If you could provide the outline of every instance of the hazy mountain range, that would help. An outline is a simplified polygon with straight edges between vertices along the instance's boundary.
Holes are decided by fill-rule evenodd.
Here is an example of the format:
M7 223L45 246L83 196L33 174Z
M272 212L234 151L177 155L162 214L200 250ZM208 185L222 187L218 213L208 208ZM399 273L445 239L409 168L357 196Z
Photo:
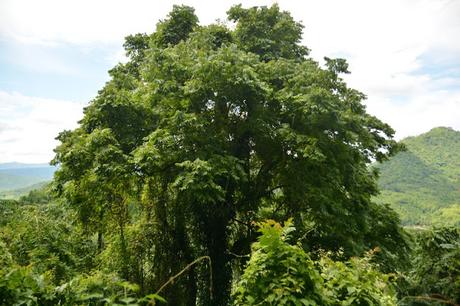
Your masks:
M25 188L41 182L48 181L52 179L56 167L45 164L33 164L11 163L4 163L0 165L0 192L3 191Z

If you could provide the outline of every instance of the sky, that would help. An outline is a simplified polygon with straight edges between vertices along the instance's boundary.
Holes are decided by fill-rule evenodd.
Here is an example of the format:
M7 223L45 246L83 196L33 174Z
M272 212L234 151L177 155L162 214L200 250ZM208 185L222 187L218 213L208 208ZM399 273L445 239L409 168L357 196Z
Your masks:
M395 128L397 139L420 134L438 126L445 126L460 130L460 0L382 0L378 1L358 0L331 0L227 1L83 0L0 0L0 162L48 163L53 157L53 149L57 144L55 138L60 131L77 127L77 122L82 116L82 110L96 95L108 79L108 70L119 62L125 60L122 44L126 35L153 32L159 19L163 19L175 4L186 4L194 7L201 24L210 24L218 19L225 22L227 9L241 2L244 7L277 4L304 25L303 44L312 50L311 57L323 64L325 56L346 58L351 74L344 77L349 85L367 95L366 105L369 112Z

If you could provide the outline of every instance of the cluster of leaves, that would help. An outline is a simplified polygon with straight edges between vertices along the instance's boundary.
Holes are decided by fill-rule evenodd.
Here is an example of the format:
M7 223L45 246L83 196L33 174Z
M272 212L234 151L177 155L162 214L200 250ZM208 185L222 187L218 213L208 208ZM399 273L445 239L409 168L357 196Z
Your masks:
M56 295L55 300L59 300L59 303L69 305L129 305L133 306L144 305L155 305L155 301L166 302L163 298L155 294L151 294L144 297L138 298L139 286L120 279L119 276L113 273L104 273L100 271L91 272L93 273L80 275L69 282L55 288Z
M370 305L396 305L396 294L390 279L391 275L381 273L370 261L370 254L363 258L353 258L346 262L336 261L326 254L322 254L321 259L315 262L311 260L309 255L299 246L288 244L289 235L294 229L290 222L286 223L284 227L273 221L261 224L260 231L261 235L253 246L253 252L243 275L233 290L234 305Z
M1 200L0 205L0 305L143 305L162 298L156 295L150 295L140 298L139 286L127 282L114 273L107 270L98 270L99 260L95 255L95 244L92 238L81 231L80 227L76 223L75 213L63 204L47 203L40 202L35 204L28 202ZM41 194L44 190L37 190L36 194Z
M53 204L39 205L30 205L15 201L15 207L6 224L0 231L0 238L8 247L8 251L14 259L15 263L21 266L33 266L37 274L45 274L52 282L57 284L73 277L77 271L83 272L92 266L92 259L94 255L94 249L92 241L84 236L74 224L75 222L74 214L61 205Z
M415 237L415 244L411 269L406 273L405 282L401 285L402 293L402 302L406 305L455 305L460 303L460 228L445 227L443 228L435 228L431 230L424 230L414 233Z
M138 286L129 283L120 279L117 275L104 273L97 271L87 275L83 274L76 276L68 282L57 286L47 279L45 275L38 274L32 266L26 267L11 263L5 263L2 257L2 268L0 270L0 304L3 305L113 305L153 305L156 301L165 302L165 300L156 294L151 294L138 299ZM4 257L9 255L2 252L1 256Z
M372 262L373 258L372 252L367 252L364 258L353 257L345 262L332 260L330 257L322 257L319 263L322 274L325 281L326 290L333 305L396 305L396 293L394 281L395 277L391 274L383 274L379 269L379 267Z
M46 305L55 298L51 289L50 289L43 276L37 274L32 271L31 267L25 267L15 264L11 255L8 251L4 242L0 241L0 305Z

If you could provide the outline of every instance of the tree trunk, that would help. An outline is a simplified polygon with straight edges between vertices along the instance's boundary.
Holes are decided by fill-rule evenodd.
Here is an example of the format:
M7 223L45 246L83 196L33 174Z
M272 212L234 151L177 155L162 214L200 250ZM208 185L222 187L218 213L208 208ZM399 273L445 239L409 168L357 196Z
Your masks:
M130 280L129 277L129 261L127 249L127 245L124 233L124 226L122 221L119 225L120 229L120 251L122 258L122 268L121 266L122 272L122 277L126 280Z
M97 241L98 241L97 243L98 253L101 253L103 248L103 235L102 230L98 230L97 235Z
M229 263L229 257L227 253L227 226L228 222L227 218L220 217L222 218L215 218L212 223L210 228L208 231L208 251L211 258L212 276L212 286L211 290L212 294L210 305L221 306L227 305L229 301L231 280L231 269Z

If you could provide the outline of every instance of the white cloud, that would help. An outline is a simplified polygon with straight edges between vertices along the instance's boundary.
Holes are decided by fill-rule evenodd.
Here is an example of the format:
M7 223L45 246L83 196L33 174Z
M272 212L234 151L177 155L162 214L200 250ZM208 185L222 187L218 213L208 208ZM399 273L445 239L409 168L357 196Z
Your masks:
M304 42L312 49L312 56L319 60L322 56L343 57L348 60L352 74L345 77L349 85L365 93L368 97L368 111L395 127L397 138L423 133L436 126L450 126L460 130L460 59L458 55L460 51L460 1L430 0L402 0L374 1L358 0L346 1L324 0L299 2L289 1L283 2L296 18L303 20L306 27ZM304 8L299 8L301 2Z
M309 1L281 0L277 1L267 0L226 1L180 0L161 1L141 0L128 1L124 0L71 0L67 1L55 0L3 0L0 4L0 33L4 36L32 43L54 44L62 42L81 44L121 43L125 36L133 33L153 31L158 20L164 18L174 4L186 4L194 7L202 23L210 23L217 19L225 19L228 7L242 2L244 6L279 4L282 9L289 10L297 20L301 20L306 27L305 36L306 43L313 48L313 54L319 56L347 52L351 55L364 55L368 59L386 61L380 56L415 48L426 48L435 45L439 47L460 50L460 41L456 39L460 28L460 2L455 0L391 0L375 2L364 0L343 1L339 0ZM403 66L412 64L411 61L404 61ZM393 64L399 66L399 61Z
M162 1L140 0L127 1L119 0L74 0L70 1L52 0L3 0L0 5L0 32L5 36L31 43L51 44L64 42L80 44L97 43L121 43L124 37L130 34L141 32L152 32L158 20L164 18L171 9L173 4L187 4L195 7L202 22L207 23L213 22L217 18L224 18L226 10L234 3L240 3L236 1L225 2L221 1ZM252 5L265 5L268 1L246 1Z
M164 18L174 4L185 4L193 6L202 23L206 24L218 19L225 19L227 10L231 5L243 2L243 6L270 5L276 2L284 9L290 11L296 20L302 21L305 26L304 42L313 50L312 55L319 60L324 56L345 55L351 63L351 67L356 74L364 74L368 77L384 74L406 73L420 67L419 55L434 49L460 51L460 17L460 0L398 0L376 1L358 0L344 1L340 0L306 1L284 0L275 1L269 0L232 1L176 0L165 1L135 0L131 1L121 0L71 0L67 1L55 0L3 0L0 4L0 35L30 43L55 44L63 43L84 44L116 44L121 46L124 37L130 34L141 32L152 32L158 20Z
M371 100L367 104L369 113L376 114L382 120L390 124L396 131L396 138L399 139L409 136L416 135L426 132L431 128L441 126L454 128L456 130L460 131L460 91L453 93L438 91L440 92L427 93L415 97L411 97L407 103L395 103L388 98L382 97L377 97Z
M53 149L59 143L54 139L63 129L71 129L77 127L77 122L82 116L83 104L75 102L40 98L25 96L18 93L11 93L0 91L0 162L14 161L31 163L40 162L46 162L51 160L53 156Z

